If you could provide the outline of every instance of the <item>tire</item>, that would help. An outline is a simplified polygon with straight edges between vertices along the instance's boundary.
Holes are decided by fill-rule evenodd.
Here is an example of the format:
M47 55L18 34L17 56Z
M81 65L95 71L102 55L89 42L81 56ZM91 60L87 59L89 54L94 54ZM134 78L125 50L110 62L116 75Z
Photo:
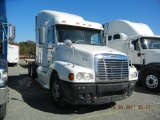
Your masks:
M150 71L146 72L143 78L143 82L142 80L143 85L146 89L147 90L153 92L160 92L160 75L157 71L153 70L154 71Z
M51 88L51 92L53 99L53 100L55 104L58 108L64 108L67 104L63 94L62 89L61 87L59 78L57 74L53 74L51 79L52 79L51 85L52 83Z
M38 65L34 62L33 63L28 65L28 73L31 77L33 79L37 78L37 69Z
M31 76L31 64L28 64L28 75Z
M35 77L35 72L34 74L33 70L34 72L33 67L32 64L30 69L31 77L33 80Z
M0 120L3 120L6 115L6 109L7 103L5 103L1 105L0 108Z

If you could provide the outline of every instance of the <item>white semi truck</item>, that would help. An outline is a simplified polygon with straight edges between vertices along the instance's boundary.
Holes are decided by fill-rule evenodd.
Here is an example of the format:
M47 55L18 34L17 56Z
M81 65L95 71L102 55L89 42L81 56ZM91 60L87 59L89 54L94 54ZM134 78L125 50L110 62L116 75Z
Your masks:
M111 22L104 24L104 29L106 36L107 34L108 47L110 47L114 49L116 49L128 55L133 64L137 69L139 72L139 81L143 81L142 82L144 86L147 90L156 92L160 92L160 36L155 35L152 31L146 24L140 23L131 22L126 20L116 20Z
M52 94L54 103L59 107L64 107L68 103L76 105L79 104L102 104L124 99L131 95L135 87L136 82L138 78L138 74L136 69L134 67L130 67L127 55L118 51L111 49L106 47L102 38L103 28L100 24L92 22L86 21L81 17L76 15L61 12L46 10L42 10L36 17L36 57L35 62L29 65L28 70L30 76L35 79L45 88L49 89Z

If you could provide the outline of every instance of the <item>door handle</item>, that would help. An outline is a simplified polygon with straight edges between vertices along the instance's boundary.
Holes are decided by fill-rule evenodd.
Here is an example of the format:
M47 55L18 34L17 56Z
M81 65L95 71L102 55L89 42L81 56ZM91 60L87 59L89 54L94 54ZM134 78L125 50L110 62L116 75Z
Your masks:
M141 53L137 53L137 56L140 57L141 55Z

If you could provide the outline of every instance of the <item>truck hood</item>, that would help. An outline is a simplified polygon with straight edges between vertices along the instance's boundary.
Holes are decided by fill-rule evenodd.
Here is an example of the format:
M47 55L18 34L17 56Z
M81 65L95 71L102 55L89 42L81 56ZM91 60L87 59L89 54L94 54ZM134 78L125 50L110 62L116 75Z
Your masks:
M76 48L74 49L82 53L83 55L88 56L94 56L96 54L104 54L102 53L108 54L106 53L111 54L119 54L127 56L125 54L121 52L110 48L105 46L100 46L90 45L74 44L73 46Z
M160 58L160 49L149 49L145 51L145 64L153 63L154 62L158 62L159 64L160 60L159 62Z
M73 64L88 68L90 68L94 69L94 56L98 54L117 54L126 56L128 56L123 53L113 49L109 48L105 46L86 45L84 44L73 44L73 47L71 48L67 48L62 45L60 46L56 49L57 51L55 55L55 60L57 60L73 63Z
M160 49L148 49L145 51L146 55L159 56L160 56Z

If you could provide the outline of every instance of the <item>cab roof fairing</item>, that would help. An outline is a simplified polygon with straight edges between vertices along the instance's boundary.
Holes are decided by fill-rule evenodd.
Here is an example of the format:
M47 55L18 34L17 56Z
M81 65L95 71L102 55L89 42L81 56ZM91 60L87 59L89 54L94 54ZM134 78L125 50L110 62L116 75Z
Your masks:
M40 27L47 25L50 26L57 24L63 25L67 25L76 26L90 28L96 29L103 30L102 25L98 23L86 21L80 16L75 15L67 13L60 12L54 11L44 10L39 13L38 14L36 20L37 18L36 23L36 30Z

